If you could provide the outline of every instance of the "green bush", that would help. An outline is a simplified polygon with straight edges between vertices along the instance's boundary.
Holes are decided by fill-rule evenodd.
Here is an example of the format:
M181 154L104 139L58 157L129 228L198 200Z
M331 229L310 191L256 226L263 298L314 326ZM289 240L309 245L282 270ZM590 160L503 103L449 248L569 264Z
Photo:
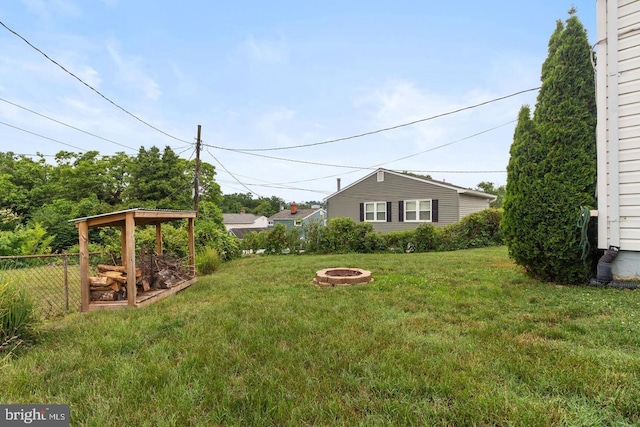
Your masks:
M287 229L285 225L278 223L272 229L268 230L267 235L265 241L265 253L270 254L282 254L287 247Z
M266 239L269 231L262 231L260 232L252 232L245 234L243 239L241 242L241 247L243 250L250 251L254 253L261 249L265 249L266 245Z
M408 248L415 247L416 235L414 230L405 230L401 231L396 231L387 233L383 235L384 243L387 250L394 252L406 252Z
M502 216L502 209L487 209L482 211L468 215L458 222L445 227L437 234L438 246L440 250L448 251L501 245L503 242L500 227Z
M413 231L413 235L415 247L416 252L424 252L431 251L435 250L438 246L438 233L436 228L430 223L422 223Z
M324 236L321 242L321 246L324 252L331 253L344 253L353 252L353 248L358 246L359 242L354 242L356 237L355 233L356 224L351 218L343 217L339 217L329 220Z
M305 252L312 253L322 253L322 243L324 234L326 231L326 227L317 221L313 221L305 224L303 229L304 233L303 246Z
M219 267L222 261L220 256L218 252L215 248L210 247L206 247L199 250L196 255L196 270L199 275L206 275L214 273Z
M20 342L35 338L36 333L35 329L37 321L34 311L34 304L24 290L10 284L0 285L0 351L8 351Z
M550 39L547 58L542 67L542 82L533 114L529 106L523 106L520 111L510 151L502 228L510 256L534 278L544 281L579 284L587 282L590 275L589 266L596 252L587 253L587 259L582 259L584 247L576 224L581 214L581 207L592 207L596 205L595 193L597 172L596 133L596 99L591 47L585 29L576 16L571 16L565 23L557 21L556 29Z

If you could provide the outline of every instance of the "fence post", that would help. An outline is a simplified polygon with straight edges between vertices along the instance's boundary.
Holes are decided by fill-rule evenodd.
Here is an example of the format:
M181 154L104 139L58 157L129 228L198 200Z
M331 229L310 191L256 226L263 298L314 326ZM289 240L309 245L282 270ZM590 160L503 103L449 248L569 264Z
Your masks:
M68 266L67 255L63 255L64 274L64 278L65 300L65 310L68 311L69 309L69 298L68 277Z

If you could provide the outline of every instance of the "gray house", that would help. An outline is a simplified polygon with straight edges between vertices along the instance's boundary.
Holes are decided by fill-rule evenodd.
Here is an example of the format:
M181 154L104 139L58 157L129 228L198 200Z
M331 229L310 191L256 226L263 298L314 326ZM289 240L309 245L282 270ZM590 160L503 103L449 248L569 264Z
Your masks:
M496 199L496 196L415 175L380 168L361 179L327 197L326 202L328 219L347 216L357 222L371 222L376 231L385 232L415 229L423 222L432 223L436 228L457 222L466 215L489 208L490 202Z
M296 203L291 203L291 209L287 210L283 210L275 214L268 218L269 226L274 226L279 223L285 225L288 229L294 227L301 227L306 224L313 222L317 222L325 226L326 216L326 211L320 207L308 209L299 209Z

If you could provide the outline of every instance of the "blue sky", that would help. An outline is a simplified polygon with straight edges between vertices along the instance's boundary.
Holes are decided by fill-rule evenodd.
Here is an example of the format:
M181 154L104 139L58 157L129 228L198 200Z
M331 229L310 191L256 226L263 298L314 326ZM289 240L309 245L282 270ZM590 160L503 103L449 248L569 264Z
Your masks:
M202 125L203 159L217 167L217 180L225 194L238 192L293 201L321 200L335 190L338 176L344 187L368 174L375 167L419 172L461 186L473 188L482 180L504 185L516 116L522 104L535 105L535 91L445 117L360 138L302 148L244 153L227 150L277 148L318 143L418 120L540 86L540 69L556 19L567 19L567 12L574 4L593 44L595 40L595 1L439 1L264 1L68 0L8 0L0 3L0 20L81 79L136 116L178 139L173 139L130 117L69 75L1 26L0 32L0 152L53 155L59 151L97 150L104 155L122 151L135 156L140 146L170 146L184 158L193 158L197 124ZM112 141L108 142L71 129L12 105L16 104ZM23 130L42 135L60 142L38 137Z

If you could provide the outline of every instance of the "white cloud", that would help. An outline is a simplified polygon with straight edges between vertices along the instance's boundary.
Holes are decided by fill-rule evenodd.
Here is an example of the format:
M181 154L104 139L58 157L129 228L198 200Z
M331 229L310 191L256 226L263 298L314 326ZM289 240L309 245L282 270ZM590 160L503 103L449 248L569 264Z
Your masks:
M278 107L263 114L257 121L256 126L266 140L276 145L283 146L293 144L292 139L284 130L292 121L296 115L296 111L282 107Z
M119 77L126 83L132 84L140 89L147 98L154 100L159 99L162 93L158 84L151 77L147 75L143 69L143 60L136 56L121 54L118 50L114 43L110 43L107 47L108 52L118 68Z
M50 20L55 15L59 15L77 18L82 15L81 9L73 1L67 0L55 0L51 1L39 0L22 0L23 4L34 13L40 16L41 19Z
M288 49L283 39L277 40L257 39L252 36L250 36L242 42L243 49L248 53L250 57L261 62L270 63L278 63L284 61L288 56Z

